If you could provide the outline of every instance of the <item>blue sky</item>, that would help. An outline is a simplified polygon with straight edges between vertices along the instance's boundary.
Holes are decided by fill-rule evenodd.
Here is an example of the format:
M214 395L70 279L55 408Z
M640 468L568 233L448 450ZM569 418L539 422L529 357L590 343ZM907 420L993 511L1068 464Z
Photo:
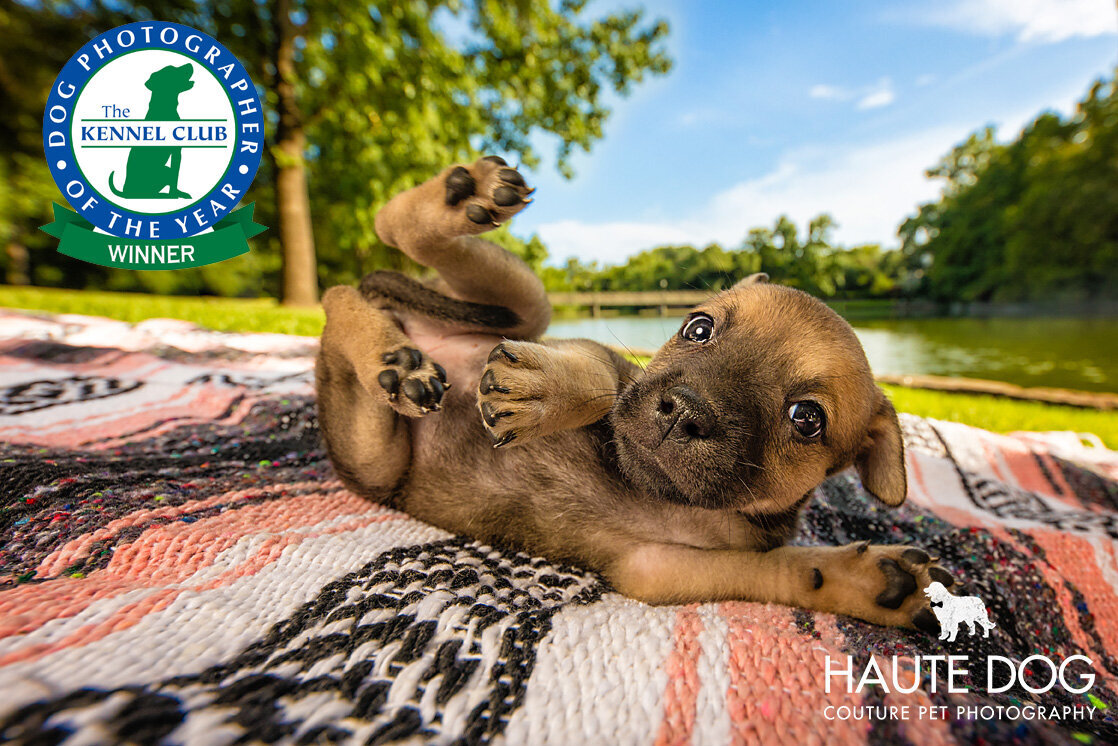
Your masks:
M834 238L847 245L873 241L894 246L896 227L919 203L934 198L939 189L922 172L968 134L988 123L998 125L1000 138L1008 139L1042 109L1069 112L1094 79L1111 73L1118 62L1118 11L1113 0L939 0L935 2L689 2L685 0L647 0L646 13L668 19L672 29L668 45L676 65L668 76L645 81L627 99L617 100L603 140L574 160L576 178L565 181L554 168L553 147L540 140L545 163L528 177L539 189L537 201L516 219L512 231L524 237L538 231L558 265L569 256L615 264L641 249L669 242L737 246L750 227L770 224L783 212L803 224L816 213L829 211L839 223ZM595 1L589 13L634 6L634 2Z

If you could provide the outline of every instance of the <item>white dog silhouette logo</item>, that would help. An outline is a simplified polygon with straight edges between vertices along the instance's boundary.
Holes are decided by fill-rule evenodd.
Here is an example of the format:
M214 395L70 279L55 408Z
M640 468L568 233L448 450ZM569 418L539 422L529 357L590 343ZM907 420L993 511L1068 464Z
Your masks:
M955 641L960 624L967 623L971 637L976 633L975 623L984 629L983 637L988 637L990 630L995 628L995 624L989 620L984 602L978 596L956 596L950 593L944 585L938 582L933 582L923 591L933 603L932 610L941 627L940 640Z

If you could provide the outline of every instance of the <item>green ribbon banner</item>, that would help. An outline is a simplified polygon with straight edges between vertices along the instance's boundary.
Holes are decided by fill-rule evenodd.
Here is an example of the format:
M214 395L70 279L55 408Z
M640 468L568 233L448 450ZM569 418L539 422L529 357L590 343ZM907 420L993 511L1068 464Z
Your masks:
M212 232L173 240L145 240L129 236L122 238L95 232L92 225L72 210L54 203L54 222L41 227L44 232L60 240L58 252L88 262L103 266L139 270L170 270L204 266L241 255L249 251L247 241L268 228L252 221L254 202L232 212L216 224Z

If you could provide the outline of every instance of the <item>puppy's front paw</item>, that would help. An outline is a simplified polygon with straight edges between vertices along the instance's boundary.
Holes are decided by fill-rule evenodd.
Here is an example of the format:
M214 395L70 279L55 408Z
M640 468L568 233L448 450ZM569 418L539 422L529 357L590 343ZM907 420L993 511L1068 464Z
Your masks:
M548 386L542 363L541 345L506 341L496 346L491 352L479 384L478 406L487 430L496 448L518 441L522 442L542 433L543 419L546 415L545 396Z
M829 580L832 584L829 593L834 599L832 606L841 612L878 624L918 629L933 634L939 634L940 628L924 590L934 581L949 587L955 583L954 577L922 549L901 545L874 545L865 542L840 548L842 559L816 571L813 582L818 582L817 590L824 591Z
M442 366L432 360L419 349L403 346L385 353L381 358L385 368L378 373L377 381L387 394L391 406L403 416L418 417L440 409L443 394L451 386L446 381L446 373Z

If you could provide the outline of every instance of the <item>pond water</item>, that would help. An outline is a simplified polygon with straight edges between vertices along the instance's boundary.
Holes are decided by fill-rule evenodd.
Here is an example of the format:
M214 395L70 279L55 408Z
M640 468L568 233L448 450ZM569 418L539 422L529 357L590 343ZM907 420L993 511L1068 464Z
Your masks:
M968 377L1003 381L1024 386L1043 386L1118 393L1118 320L1103 318L933 318L860 321L852 322L876 374L924 374ZM586 337L605 344L650 350L656 348L678 331L682 318L630 317L556 320L547 331L551 337Z

